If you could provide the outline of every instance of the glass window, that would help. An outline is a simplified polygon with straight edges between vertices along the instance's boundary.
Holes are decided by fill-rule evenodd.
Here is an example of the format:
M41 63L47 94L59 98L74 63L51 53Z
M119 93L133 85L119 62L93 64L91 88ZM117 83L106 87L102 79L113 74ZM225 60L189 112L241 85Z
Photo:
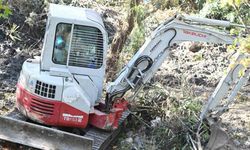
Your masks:
M74 25L74 28L72 38L71 49L69 57L69 66L74 66L81 67L92 68L96 69L101 67L102 66L103 58L103 36L100 30L94 27L84 26L78 25Z
M70 24L61 23L57 25L55 39L54 43L53 58L52 57L53 62L57 64L66 65L67 63L67 58L69 50L70 41L71 33L71 24Z
M71 29L72 25L70 24L61 23L57 25L56 31L56 35L54 44L53 57L53 62L57 64L65 65L67 64L67 60L68 52L70 52L68 65L71 66L90 68L96 69L101 67L103 63L103 36L101 32L98 28L80 25L74 25L73 30L72 40L70 40L71 36Z

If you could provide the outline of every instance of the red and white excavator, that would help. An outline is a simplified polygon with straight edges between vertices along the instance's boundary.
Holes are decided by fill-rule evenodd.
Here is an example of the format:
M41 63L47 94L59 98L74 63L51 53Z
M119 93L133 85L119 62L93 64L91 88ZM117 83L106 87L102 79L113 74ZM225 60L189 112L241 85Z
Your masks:
M17 86L16 97L16 106L23 116L35 122L48 126L57 127L86 128L89 124L97 128L105 130L116 130L129 113L128 107L129 103L122 96L129 90L137 91L146 83L148 82L167 57L172 46L185 41L203 42L233 44L234 38L228 34L222 31L212 29L214 26L227 27L233 26L246 27L225 21L181 15L176 15L163 23L157 27L143 45L124 68L113 82L107 84L106 93L106 98L103 94L107 52L108 44L108 39L102 19L97 12L90 9L51 4L49 8L46 30L41 57L37 57L34 59L29 59L24 62ZM5 131L0 130L0 139L11 141L43 149L79 149L83 148L87 149L86 145L78 146L75 140L81 136L65 133L61 137L57 136L53 136L53 141L49 135L43 136L44 132L51 134L55 132L61 132L56 129L43 127L44 126L22 121L8 117L1 117L1 126L6 127ZM229 89L232 91L228 101L229 102L233 101L238 90L246 83L249 76L250 66L245 66L240 63L240 59L249 58L248 54L240 54L235 65L229 69L228 73L222 79L201 114L201 119L204 119L211 111L216 110L224 96L228 94ZM57 146L54 142L57 138L61 144L71 139L67 146ZM243 76L239 76L240 69L245 72ZM30 139L35 133L39 139ZM42 137L46 139L46 142L41 142ZM30 141L40 141L34 144ZM37 131L30 128L37 127ZM75 144L75 148L68 146Z

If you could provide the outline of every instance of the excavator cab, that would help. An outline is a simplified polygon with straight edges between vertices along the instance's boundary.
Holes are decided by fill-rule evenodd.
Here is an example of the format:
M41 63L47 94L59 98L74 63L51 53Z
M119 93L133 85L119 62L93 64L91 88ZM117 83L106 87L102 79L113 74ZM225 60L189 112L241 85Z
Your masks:
M67 6L51 4L49 10L44 41L41 58L40 60L36 59L29 59L24 62L17 87L17 107L23 114L33 120L47 125L79 127L83 128L87 126L88 122L89 114L94 111L94 107L101 99L105 70L105 62L107 50L107 35L101 18L98 13L90 9L78 8Z
M107 48L107 35L102 19L98 13L90 9L81 8L77 8L73 7L60 5L50 4L48 19L46 27L46 30L42 52L41 63L41 71L50 71L54 72L56 68L60 68L62 72L69 72L74 75L80 75L85 77L92 81L97 90L96 98L93 101L99 100L102 92L103 87L103 83L105 71L105 67ZM77 79L82 81L82 78Z

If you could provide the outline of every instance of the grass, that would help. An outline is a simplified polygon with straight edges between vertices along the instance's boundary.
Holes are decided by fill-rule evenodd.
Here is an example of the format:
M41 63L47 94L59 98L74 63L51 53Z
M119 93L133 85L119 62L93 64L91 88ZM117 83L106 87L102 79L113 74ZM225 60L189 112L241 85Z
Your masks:
M183 81L181 86L174 88L170 91L165 88L161 83L157 82L151 85L146 85L140 93L137 96L133 102L132 112L137 116L133 117L127 127L127 131L132 131L133 135L139 136L143 144L143 149L149 150L153 149L192 149L193 147L191 143L190 138L195 141L196 140L196 133L198 129L199 118L199 114L202 107L202 101L204 97L195 95L193 91L193 87L187 84L187 82ZM119 142L116 143L117 147L124 149L132 149L136 142L127 143L122 139L126 139L126 135L123 134ZM201 143L203 144L207 142L209 137L209 128L203 123L201 131ZM155 127L151 126L151 121L158 117L162 118ZM144 125L147 124L147 127Z

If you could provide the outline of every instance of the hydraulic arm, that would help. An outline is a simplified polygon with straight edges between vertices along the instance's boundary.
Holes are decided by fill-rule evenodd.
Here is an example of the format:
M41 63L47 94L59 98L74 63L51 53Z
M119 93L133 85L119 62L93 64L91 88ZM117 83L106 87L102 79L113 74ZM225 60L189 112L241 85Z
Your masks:
M228 109L228 105L232 103L234 101L238 91L239 91L244 84L246 84L250 75L250 66L244 66L241 62L245 59L250 59L250 55L248 54L241 54L237 53L236 59L230 66L227 71L227 72L222 78L210 98L209 98L207 103L202 110L200 117L202 121L205 117L209 117L210 113L215 112L218 116L222 114L224 111ZM226 100L223 105L221 101L221 100L225 98Z
M122 97L127 91L131 89L138 90L144 84L151 79L154 74L164 61L168 55L171 47L172 46L185 41L203 42L232 44L234 39L232 36L227 33L220 31L211 30L207 26L215 26L226 27L235 26L242 27L241 25L233 24L227 21L223 21L210 19L179 15L174 16L174 17L163 23L157 28L156 28L152 34L129 62L122 70L119 75L114 82L109 83L107 89L107 95L106 102L107 106L110 106L111 102L116 98ZM246 79L244 77L238 86L241 86ZM217 97L216 103L222 97ZM245 76L250 73L246 72ZM217 87L217 91L221 91ZM209 104L209 108L213 108ZM206 25L205 27L200 25ZM237 87L238 90L241 87ZM223 91L227 89L223 89ZM219 93L216 95L220 95Z

